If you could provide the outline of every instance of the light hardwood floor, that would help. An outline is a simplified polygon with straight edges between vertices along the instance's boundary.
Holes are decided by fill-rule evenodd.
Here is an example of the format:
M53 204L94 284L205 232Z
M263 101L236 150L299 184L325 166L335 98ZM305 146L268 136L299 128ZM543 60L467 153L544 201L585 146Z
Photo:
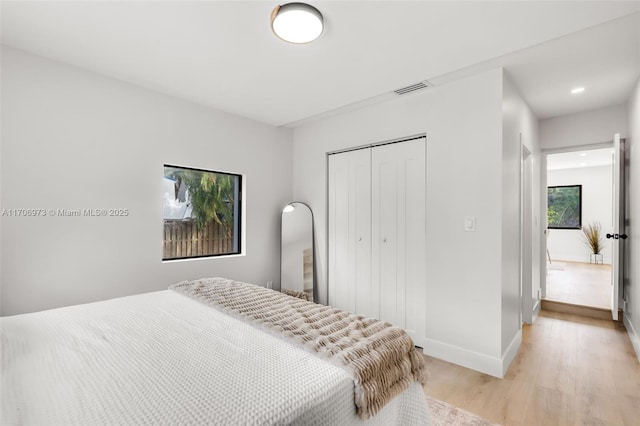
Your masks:
M640 364L623 325L609 320L601 320L560 313L542 311L535 324L523 326L523 343L504 380L426 356L431 376L425 390L426 394L459 407L502 425L640 425Z
M576 262L554 261L551 265L547 264L546 289L546 298L549 299L573 304L610 309L611 291L611 265L593 264Z

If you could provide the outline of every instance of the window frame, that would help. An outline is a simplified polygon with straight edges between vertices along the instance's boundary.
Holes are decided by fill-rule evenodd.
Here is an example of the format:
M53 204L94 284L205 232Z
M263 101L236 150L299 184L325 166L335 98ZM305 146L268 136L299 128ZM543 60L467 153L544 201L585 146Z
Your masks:
M234 195L233 216L233 246L232 250L221 253L204 254L188 255L176 257L165 257L166 234L165 233L167 220L179 222L179 219L165 219L164 210L165 205L164 196L165 192L163 190L163 212L162 216L163 228L163 245L162 262L170 262L197 259L201 259L227 257L233 257L243 254L243 228L244 224L243 205L244 177L242 174L216 170L170 164L163 164L163 179L167 179L167 168L206 173L229 176L235 180L233 191ZM186 222L189 219L182 219Z
M547 229L581 230L582 228L582 184L574 184L572 185L557 185L547 186L547 213L549 210L549 189L556 188L578 188L578 226L553 226L547 222Z

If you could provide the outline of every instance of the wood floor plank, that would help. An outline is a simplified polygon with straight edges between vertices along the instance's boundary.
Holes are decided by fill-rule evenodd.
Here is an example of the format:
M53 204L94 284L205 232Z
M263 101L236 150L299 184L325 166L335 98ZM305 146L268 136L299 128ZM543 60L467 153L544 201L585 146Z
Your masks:
M426 394L450 403L501 425L542 425L627 425L640 426L640 364L622 323L554 312L542 311L535 324L522 326L523 342L504 379L499 379L437 359L425 356L431 376L425 390Z
M573 395L554 389L546 388L542 386L535 386L525 416L524 424L535 425L558 426L571 425L575 423L575 401Z
M635 396L627 396L621 397L618 401L618 407L620 412L623 419L623 424L626 426L637 426L640 421L640 394Z
M623 425L623 418L618 406L616 397L608 394L599 393L597 389L584 392L582 391L577 391L575 400L576 424L585 425L605 425L610 424L619 425ZM640 421L638 417L637 421Z

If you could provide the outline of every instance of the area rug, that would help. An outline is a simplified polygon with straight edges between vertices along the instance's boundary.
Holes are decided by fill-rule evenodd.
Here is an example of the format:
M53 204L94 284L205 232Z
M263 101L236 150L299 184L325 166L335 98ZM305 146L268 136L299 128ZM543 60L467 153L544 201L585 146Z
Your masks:
M432 426L497 426L497 425L481 417L442 401L426 396L427 401L431 414Z

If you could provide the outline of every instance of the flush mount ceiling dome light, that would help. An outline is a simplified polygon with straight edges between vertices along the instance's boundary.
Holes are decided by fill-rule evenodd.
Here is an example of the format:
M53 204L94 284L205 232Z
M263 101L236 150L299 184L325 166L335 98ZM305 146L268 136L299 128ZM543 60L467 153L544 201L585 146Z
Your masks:
M314 7L305 3L290 3L275 7L271 15L271 27L273 32L281 39L288 42L297 44L310 42L318 38L323 33L323 15Z

